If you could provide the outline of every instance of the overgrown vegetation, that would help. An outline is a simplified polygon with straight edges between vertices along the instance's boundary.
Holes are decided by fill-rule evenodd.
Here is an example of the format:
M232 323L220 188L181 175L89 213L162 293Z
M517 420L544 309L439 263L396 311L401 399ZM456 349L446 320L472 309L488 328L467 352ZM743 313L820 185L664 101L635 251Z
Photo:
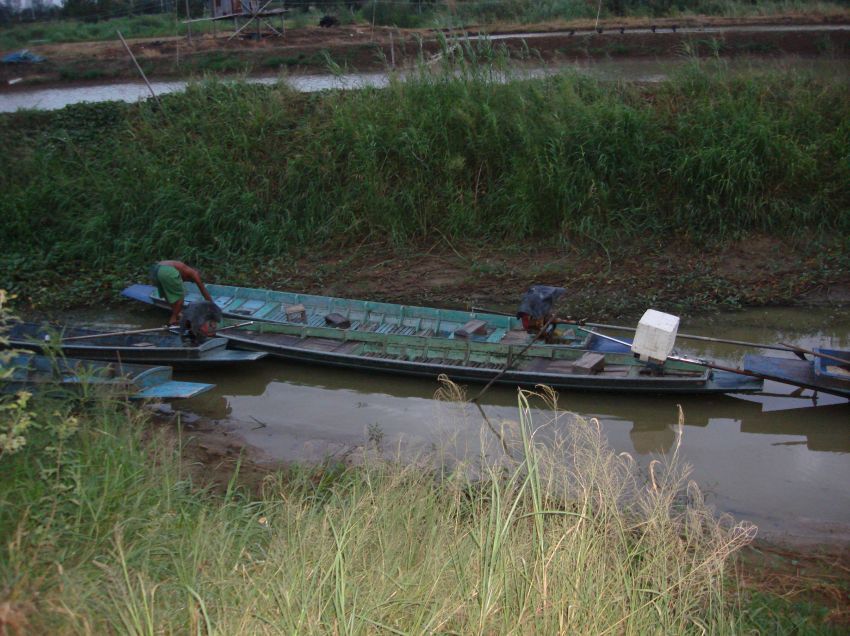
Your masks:
M567 74L540 80L500 82L505 69L479 64L494 51L458 47L448 71L394 82L388 89L299 94L285 87L206 82L191 85L185 94L166 95L161 109L154 104L78 104L59 111L6 114L0 121L4 150L0 180L0 207L4 212L4 231L0 237L0 282L29 297L60 288L86 302L111 292L155 258L180 257L231 278L273 258L329 243L343 245L386 236L400 246L427 236L470 237L496 245L524 238L600 243L610 253L668 239L720 243L755 232L791 237L803 227L811 238L846 235L850 229L850 87L796 73L724 74L722 64L693 63L672 80L653 86L615 85Z
M148 15L120 17L97 21L85 21L70 19L47 22L29 22L0 28L0 49L8 49L45 43L76 42L103 40L117 40L116 31L120 31L125 38L139 38L163 36L186 35L187 28L180 18L169 14ZM192 25L192 33L212 32L211 23L198 23Z

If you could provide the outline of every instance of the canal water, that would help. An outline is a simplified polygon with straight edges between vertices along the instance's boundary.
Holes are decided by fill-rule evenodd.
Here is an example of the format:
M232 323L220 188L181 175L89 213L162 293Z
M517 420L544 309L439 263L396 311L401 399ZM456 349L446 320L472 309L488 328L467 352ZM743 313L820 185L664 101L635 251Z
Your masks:
M680 455L716 510L758 523L762 535L809 541L850 541L850 403L845 399L806 391L796 396L791 386L767 381L764 396L638 396L560 392L559 407L586 418L598 418L609 444L618 452L629 452L645 467L652 459L669 457L675 446L680 405L685 416ZM492 448L494 436L476 409L454 406L433 399L438 382L296 364L271 359L227 372L181 374L180 378L217 383L216 389L195 399L174 403L175 408L214 421L215 425L234 431L270 461L316 462L331 457L343 459L377 444L386 456L408 460L437 452L448 458L476 457L483 442ZM685 320L680 332L752 342L771 343L790 342L806 348L821 346L850 350L850 310L770 308ZM746 353L786 354L725 345L679 340L677 350L737 366ZM490 422L518 421L516 389L493 386L481 400ZM163 316L154 309L133 307L109 317L131 327L160 324ZM548 420L551 413L538 402L535 416L540 424ZM560 426L574 426L572 416L560 419ZM467 394L474 395L481 387L471 386Z
M66 84L54 87L0 87L0 113L26 109L51 110L82 102L121 101L131 103L150 98L150 91L143 82L126 82ZM576 60L571 63L537 68L516 68L509 75L499 75L501 80L535 77L570 70L604 80L650 83L663 81L689 61L687 57L678 58L601 60ZM384 72L346 74L289 74L269 76L250 76L242 79L247 82L270 85L281 82L300 92L313 92L332 89L346 90L370 87L384 87L390 82L390 76ZM792 69L807 72L815 76L847 82L850 77L850 60L835 58L803 58L792 56L770 58L742 56L726 61L727 69L736 72L773 69L779 71ZM151 82L154 92L161 95L185 90L188 84L185 80ZM396 75L403 78L405 71L398 71Z

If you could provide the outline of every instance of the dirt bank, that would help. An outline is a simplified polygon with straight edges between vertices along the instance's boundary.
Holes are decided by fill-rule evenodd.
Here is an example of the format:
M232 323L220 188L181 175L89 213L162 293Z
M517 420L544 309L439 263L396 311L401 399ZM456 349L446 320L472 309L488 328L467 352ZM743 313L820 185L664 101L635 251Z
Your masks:
M551 23L532 25L492 25L485 29L472 27L455 34L427 29L372 28L367 24L331 28L307 27L287 31L284 38L269 33L260 39L237 37L230 40L231 31L189 39L170 37L132 40L130 46L149 78L173 78L205 73L269 72L326 69L330 60L344 68L361 71L386 68L393 61L397 67L436 59L440 54L440 36L487 34L517 37L498 40L514 57L550 61L620 57L666 56L697 52L725 55L749 54L850 55L850 30L827 30L829 25L850 23L850 13L838 16L776 16L738 20L703 17L676 19L626 19L602 21L598 26L589 21ZM116 41L51 44L32 47L32 51L47 58L45 63L29 65L3 65L0 69L0 83L19 78L16 85L139 77L120 42ZM770 26L785 27L791 25L806 27L822 24L824 30L784 31L757 30ZM735 29L724 32L701 32L706 28ZM546 37L528 37L531 33Z
M574 315L596 320L638 315L649 306L682 314L764 305L850 305L850 256L841 245L815 247L803 240L798 243L769 237L752 237L721 248L699 247L672 237L669 244L613 255L614 246L582 242L551 245L529 242L498 249L471 239L463 244L436 236L434 242L402 253L384 245L366 243L351 247L308 252L297 258L278 261L244 275L239 284L267 288L422 305L464 308L474 305L512 311L525 288L536 283L567 287L569 293L562 304Z

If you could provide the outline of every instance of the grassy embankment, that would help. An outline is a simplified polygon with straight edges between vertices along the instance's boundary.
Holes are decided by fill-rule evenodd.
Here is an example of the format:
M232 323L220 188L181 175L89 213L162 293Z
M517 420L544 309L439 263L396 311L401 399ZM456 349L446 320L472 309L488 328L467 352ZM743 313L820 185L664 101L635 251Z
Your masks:
M287 20L286 29L318 24L320 18L327 13L333 14L343 23L373 23L404 28L482 25L511 22L525 24L557 20L596 19L598 5L580 0L558 0L544 3L528 0L461 2L451 5L451 10L445 3L383 1L352 3L353 11L344 4L328 4L324 9L293 13ZM60 19L49 21L12 24L0 27L0 50L49 43L113 40L117 29L127 38L163 37L187 34L187 25L182 22L185 17L172 14L150 14L97 20ZM846 12L846 2L808 2L800 0L759 0L755 2L732 0L686 0L675 3L665 1L649 3L626 0L609 0L602 3L600 18L631 17L684 17L698 15L744 18L776 15L813 16L835 16ZM212 32L212 23L203 22L190 25L194 34Z
M111 298L124 283L144 275L146 264L156 258L179 257L203 267L210 278L242 284L263 283L277 271L296 272L298 254L335 249L335 261L364 241L389 243L401 254L438 239L490 247L492 253L531 243L538 250L588 249L609 258L607 271L583 272L581 284L590 289L608 280L618 257L676 244L684 259L667 261L668 272L629 295L637 303L666 303L661 286L673 284L676 276L707 304L740 298L733 287L702 271L691 255L754 233L775 237L806 252L805 283L827 283L847 267L846 238L850 229L850 90L846 83L833 83L794 73L730 75L694 64L669 81L653 86L616 85L568 75L506 84L493 83L467 48L460 76L428 75L378 90L300 94L286 88L215 83L193 84L185 94L164 96L162 110L152 103L77 105L55 112L24 112L1 116L0 205L5 222L0 244L0 282L27 303L87 304ZM792 294L799 281L783 279L779 288ZM575 289L569 269L559 273Z

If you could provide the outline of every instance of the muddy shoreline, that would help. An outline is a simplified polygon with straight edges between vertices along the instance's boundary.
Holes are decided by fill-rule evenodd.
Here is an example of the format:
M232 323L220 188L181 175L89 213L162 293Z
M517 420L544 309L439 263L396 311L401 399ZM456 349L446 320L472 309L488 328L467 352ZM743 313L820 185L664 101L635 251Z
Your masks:
M195 38L167 37L131 40L134 53L149 79L173 79L202 75L253 74L326 70L330 61L347 71L384 70L391 66L411 66L420 61L435 63L448 52L441 51L440 38L458 36L461 42L485 34L493 37L493 49L504 46L511 59L552 63L580 60L677 56L688 54L731 56L750 55L850 56L850 30L834 30L835 26L850 24L850 14L821 16L771 16L763 18L733 19L699 16L680 19L622 19L601 21L598 26L592 21L558 22L530 25L489 25L485 28L470 26L461 32L380 27L359 24L326 29L315 26L288 31L285 38L264 37L260 40L228 40L228 32ZM47 59L41 64L0 66L0 86L5 89L29 86L140 78L120 43L113 41L34 45L31 50ZM792 31L794 27L808 29L821 25L823 30ZM701 29L731 29L716 32Z
M843 238L813 243L797 238L755 235L721 246L697 245L684 238L671 237L665 245L606 246L579 238L551 243L528 241L511 244L484 244L471 240L462 242L437 235L433 241L400 248L385 243L365 241L355 245L293 246L291 254L261 263L243 260L220 267L215 263L197 263L205 280L224 284L415 305L469 310L474 307L512 313L526 288L536 283L565 287L568 291L560 306L563 314L591 321L608 321L639 316L649 307L683 316L768 306L850 307L850 253ZM90 294L83 298L61 280L54 284L29 280L25 271L3 284L16 296L11 305L21 315L60 320L65 310L126 305L133 303L119 295L126 286L147 280L142 269L135 278L124 273L85 269L77 272L77 285L88 287Z
M579 237L554 244L527 242L510 245L486 245L471 240L463 243L438 236L430 245L423 244L401 251L387 245L369 244L307 251L254 270L233 283L263 288L293 290L323 295L359 298L407 304L467 309L474 306L512 312L524 291L533 284L564 286L568 291L561 308L575 317L597 320L639 315L649 306L685 315L758 306L796 305L841 307L850 305L850 255L841 242L819 246L780 237L752 236L721 247L697 246L684 239L672 237L666 245L633 245L628 249L591 243Z

